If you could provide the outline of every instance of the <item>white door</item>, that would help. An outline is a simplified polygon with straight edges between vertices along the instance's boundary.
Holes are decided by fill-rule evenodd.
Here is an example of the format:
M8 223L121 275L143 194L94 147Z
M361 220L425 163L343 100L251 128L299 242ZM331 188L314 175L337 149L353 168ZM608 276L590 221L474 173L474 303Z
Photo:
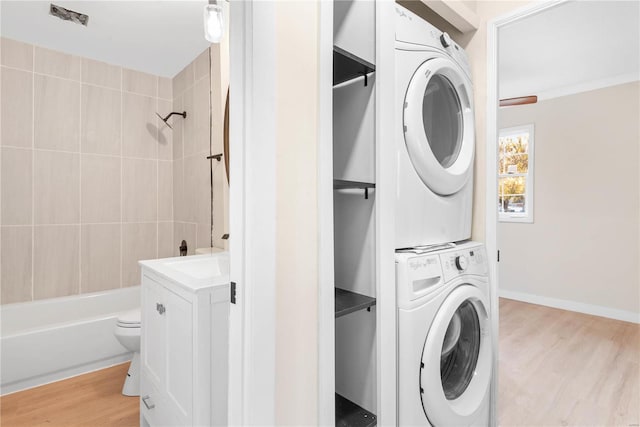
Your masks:
M406 92L403 115L403 127L408 154L414 167L424 184L437 194L445 196L458 192L472 175L475 146L474 118L472 102L473 97L471 83L464 75L463 71L449 58L443 56L430 59L422 63L413 75Z
M466 284L455 288L442 304L431 326L425 341L420 370L420 385L423 408L428 419L432 425L469 425L473 423L480 423L480 414L484 413L488 416L489 387L491 382L492 360L490 324L488 318L489 306L483 294L474 286Z

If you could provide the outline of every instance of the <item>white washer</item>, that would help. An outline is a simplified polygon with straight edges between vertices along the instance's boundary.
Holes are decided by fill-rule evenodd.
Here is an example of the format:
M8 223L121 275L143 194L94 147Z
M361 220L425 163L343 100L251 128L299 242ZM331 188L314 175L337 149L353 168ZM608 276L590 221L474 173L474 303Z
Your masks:
M396 74L396 148L398 169L396 215L396 248L401 248L465 240L471 237L473 182L473 169L475 146L473 95L470 67L464 50L443 33L405 8L396 5L396 39L395 52Z
M398 426L489 426L493 355L490 316L490 290L486 252L482 243L468 242L456 247L423 254L396 253L396 275L398 308Z

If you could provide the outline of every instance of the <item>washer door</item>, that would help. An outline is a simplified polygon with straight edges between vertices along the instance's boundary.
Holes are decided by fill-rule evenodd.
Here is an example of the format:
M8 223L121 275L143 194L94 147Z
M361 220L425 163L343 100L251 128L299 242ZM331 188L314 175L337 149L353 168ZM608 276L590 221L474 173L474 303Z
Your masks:
M484 410L488 399L492 368L490 324L488 318L488 305L482 293L474 286L466 284L458 287L444 300L430 328L424 345L420 375L421 400L425 414L432 425L468 425L478 421L479 413Z
M445 57L435 57L422 63L415 72L409 84L405 98L403 118L405 141L409 156L414 167L424 184L437 194L445 196L454 194L460 190L471 176L475 147L474 119L472 101L473 97L471 84L462 71L452 60Z

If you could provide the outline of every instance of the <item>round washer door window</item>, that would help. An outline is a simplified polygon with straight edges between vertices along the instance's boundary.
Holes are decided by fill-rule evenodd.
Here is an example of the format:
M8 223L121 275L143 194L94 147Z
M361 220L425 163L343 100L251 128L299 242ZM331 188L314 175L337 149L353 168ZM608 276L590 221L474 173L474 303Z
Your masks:
M471 84L454 62L446 57L436 57L422 63L412 77L406 93L403 116L405 143L413 166L422 181L434 192L441 195L451 195L460 190L471 176L475 147L475 139Z
M432 425L466 425L479 422L478 417L487 407L492 368L490 324L488 318L488 305L483 294L474 286L466 284L458 287L445 299L437 313L427 335L424 346L420 371L420 380L421 396L424 412Z

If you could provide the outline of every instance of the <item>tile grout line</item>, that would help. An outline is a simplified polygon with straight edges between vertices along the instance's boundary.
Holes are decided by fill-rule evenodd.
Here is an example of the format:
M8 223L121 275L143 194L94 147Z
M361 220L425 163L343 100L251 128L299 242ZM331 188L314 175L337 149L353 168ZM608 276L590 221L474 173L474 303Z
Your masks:
M35 47L31 46L32 54L32 69L31 73L32 87L32 106L31 147L31 159L32 163L31 168L32 169L31 174L32 183L31 188L32 193L31 202L31 232L32 243L31 254L31 301L35 301L35 256L36 252L35 239L35 164L35 84L35 75L34 71L35 67Z
M124 221L124 161L123 157L124 147L124 134L123 136L124 127L123 123L124 117L124 104L123 81L124 77L123 68L119 67L120 75L119 81L120 89L120 148L120 216L120 242L119 265L119 288L123 288L124 280Z
M78 294L82 295L82 215L82 129L83 131L82 122L82 102L83 98L82 75L82 59L79 59L79 66L80 70L79 73L80 77L79 88L79 119L78 128L79 132L78 137L78 142L79 182L78 186L79 190L79 223L78 230L79 234L78 247Z
M118 88L114 88L110 86L107 86L89 82L82 81L81 79L74 79L30 70L4 65L0 65L0 67L10 70L24 72L33 74L34 76L51 77L56 79L78 83L96 88L107 89L112 91L135 95L137 95L148 98L158 98L169 101L169 99L159 97L159 95L155 96L144 93L124 90L122 87ZM161 77L147 73L143 73L151 76L160 78ZM124 67L116 66L122 71ZM106 64L108 65L115 66L112 64Z

